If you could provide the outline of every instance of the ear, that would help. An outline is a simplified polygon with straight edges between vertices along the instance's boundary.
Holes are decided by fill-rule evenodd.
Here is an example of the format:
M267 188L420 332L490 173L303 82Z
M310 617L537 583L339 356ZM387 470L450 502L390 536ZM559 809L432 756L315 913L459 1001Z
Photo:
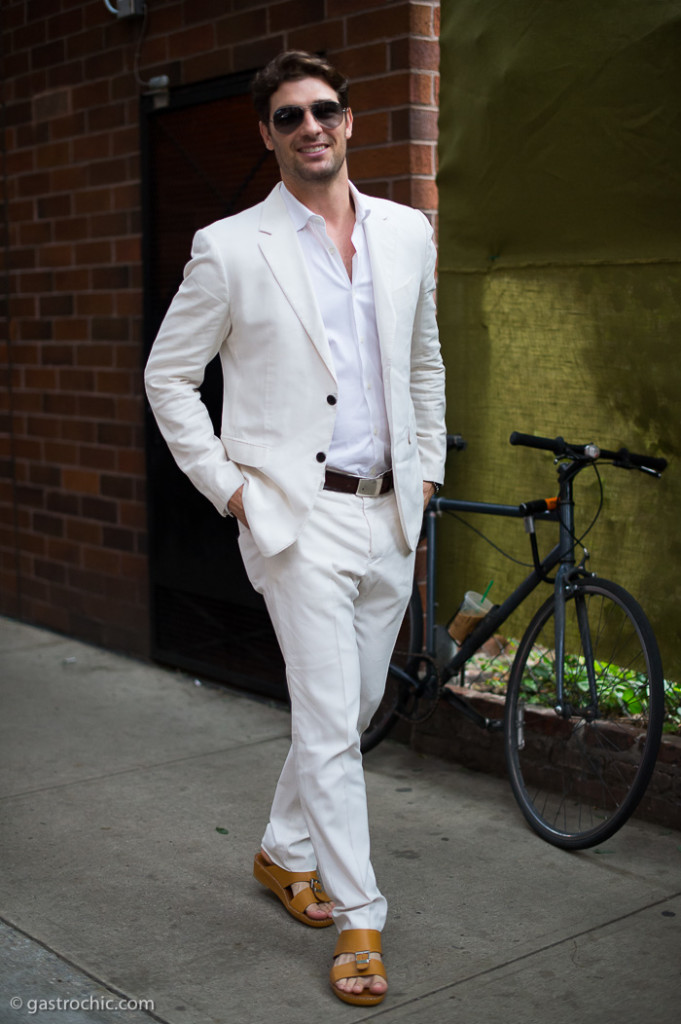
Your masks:
M345 138L349 139L352 135L353 117L351 109L348 107L345 114Z
M265 145L268 150L274 150L274 146L267 126L261 121L259 121L259 127L260 133Z

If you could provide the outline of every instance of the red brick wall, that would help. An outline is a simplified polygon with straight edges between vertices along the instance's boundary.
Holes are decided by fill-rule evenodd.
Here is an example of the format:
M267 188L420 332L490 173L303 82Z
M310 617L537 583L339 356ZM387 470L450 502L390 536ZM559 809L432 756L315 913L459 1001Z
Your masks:
M147 652L146 527L141 338L142 286L140 215L139 96L151 75L168 74L172 87L257 67L285 47L323 50L350 76L355 128L351 157L351 177L369 191L420 207L434 218L437 208L435 177L437 114L439 1L435 0L284 0L267 4L252 0L147 0L148 20L117 20L99 0L4 0L1 8L4 178L7 196L0 296L4 332L0 351L0 612L138 655Z

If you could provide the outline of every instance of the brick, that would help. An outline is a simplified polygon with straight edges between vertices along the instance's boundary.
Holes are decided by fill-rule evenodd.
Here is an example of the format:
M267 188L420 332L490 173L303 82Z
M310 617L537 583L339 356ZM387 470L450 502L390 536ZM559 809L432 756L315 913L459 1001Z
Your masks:
M267 8L263 6L255 10L241 12L226 17L218 18L215 24L217 47L221 49L234 44L265 35L267 31ZM210 2L214 12L214 2Z
M393 140L406 139L424 141L435 141L438 137L438 114L436 110L411 107L393 111L390 115L391 135Z
M52 241L52 225L47 222L32 221L18 226L18 232L19 244L23 246L39 246Z
M55 341L76 343L85 340L89 337L89 321L86 319L78 319L72 317L64 320L58 319L53 322L53 333Z
M116 468L116 454L113 450L99 446L95 447L87 447L83 446L80 450L79 455L79 463L84 467L101 471L114 471Z
M97 214L91 217L91 231L97 236L120 236L127 235L129 228L129 215L124 211Z
M84 517L106 523L116 524L117 520L117 506L115 502L108 500L87 496L82 499L81 508Z
M80 61L72 61L59 64L48 69L46 83L49 88L61 88L72 87L82 82L83 76L82 66Z
M52 139L57 140L64 138L73 138L81 135L85 129L85 118L84 111L53 119L50 124L50 135Z
M89 237L91 230L90 221L85 217L73 217L54 222L54 239L56 242L73 241L80 241Z
M67 568L69 564L76 565L80 562L80 548L78 545L59 538L49 538L46 545L46 557L56 562L63 563Z
M408 33L410 28L410 3L394 3L378 9L347 18L347 35L348 43L352 45L357 42L365 43L370 40L378 38L394 38L399 35Z
M375 79L360 81L352 84L352 101L353 109L360 111L369 111L382 108L391 109L397 106L403 106L411 101L411 76L405 72L398 72Z
M49 368L25 368L23 371L24 383L24 387L28 389L33 388L42 391L50 390L56 387L58 378L56 370Z
M92 163L89 168L87 178L89 184L93 187L115 183L128 178L126 160L122 158L102 160Z
M63 469L62 474L63 486L67 491L83 494L90 494L95 495L99 494L100 482L99 473L82 469Z
M183 59L202 52L209 53L215 49L215 31L212 23L203 25L171 34L168 41L168 54L170 59Z
M73 312L73 296L68 294L59 294L55 295L47 295L40 296L39 303L40 314L42 317L71 316Z
M95 548L86 548L83 552L83 564L84 568L111 575L117 575L119 567L119 559L117 554L101 547Z
M55 393L47 393L42 396L42 407L44 412L49 415L66 416L74 416L77 410L76 396L57 392Z
M120 101L115 103L109 103L108 105L95 108L88 111L86 121L88 131L98 133L118 127L126 123L126 113L124 104Z
M73 347L64 345L50 345L44 346L41 350L41 360L44 365L50 365L54 366L61 365L72 365L74 358Z
M128 323L125 318L105 317L94 317L91 326L91 337L96 340L100 340L115 341L119 339L126 339Z
M112 261L112 247L110 242L105 240L99 240L95 241L88 241L80 243L74 246L74 263L81 265L85 265L89 267L99 264L108 266Z
M135 534L132 530L120 528L104 527L102 534L102 545L107 548L129 552L135 551Z
M48 172L42 171L29 174L22 175L16 179L17 194L22 197L34 197L42 195L48 192L50 187L50 177Z
M115 411L115 407L113 399L97 395L92 395L82 394L78 396L78 414L81 416L96 419L113 419Z
M84 443L94 443L96 436L96 431L97 427L96 423L79 419L72 419L63 421L61 435L64 440L78 441Z
M63 535L64 527L63 520L59 517L42 512L36 511L33 515L33 527L36 533L51 536L60 537Z
M439 67L439 45L437 41L409 38L394 41L390 43L390 69L394 70L406 68L415 69L437 71Z
M101 493L103 497L107 497L121 499L129 499L133 497L135 488L135 482L131 478L119 475L102 474L101 479Z
M66 526L66 535L69 540L83 544L89 544L95 546L101 545L102 526L98 523L84 520L80 518L72 518L67 521Z
M59 243L44 245L37 251L37 261L39 266L44 267L60 267L69 266L72 262L73 253L72 248L69 244Z
M76 311L79 316L106 316L113 313L114 301L114 297L111 293L95 292L87 292L76 296Z
M356 12L367 12L372 8L376 8L382 6L386 0L327 0L327 17L340 16L345 17Z
M42 196L38 199L36 204L37 214L40 219L49 219L69 216L72 211L72 198L70 194L63 194L59 195L51 194L53 195Z
M89 167L86 165L72 165L67 167L55 168L50 172L50 178L51 190L56 193L61 192L74 192L85 187L89 184Z
M65 46L65 40L60 39L38 46L33 45L31 48L31 65L32 69L36 70L60 64L65 60L66 53Z
M321 23L315 23L292 30L288 34L288 45L293 49L302 49L311 52L324 51L331 54L344 45L345 39L344 24L339 20L326 20Z
M325 6L325 0L287 0L287 2L269 3L269 30L275 32L282 31L289 31L294 27L306 24L323 24L326 15Z
M58 89L36 95L32 99L32 118L34 122L47 121L62 117L71 113L71 94L69 89Z
M285 39L283 35L276 35L265 39L239 44L234 47L233 56L234 71L247 70L262 67L285 48Z
M339 49L335 52L333 61L336 65L350 80L350 96L352 101L354 79L369 75L375 75L384 73L388 71L388 59L389 51L388 44L382 41Z

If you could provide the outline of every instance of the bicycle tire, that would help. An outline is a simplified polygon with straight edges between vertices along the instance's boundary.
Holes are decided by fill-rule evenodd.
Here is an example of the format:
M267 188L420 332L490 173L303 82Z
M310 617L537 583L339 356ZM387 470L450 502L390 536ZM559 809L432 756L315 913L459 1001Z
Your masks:
M413 688L400 672L408 674L416 669L423 644L423 614L421 598L418 586L414 583L409 603L398 637L387 676L385 689L382 700L361 738L361 749L364 754L376 747L389 734L407 705Z
M505 747L508 772L514 795L529 825L546 841L565 850L586 849L610 838L632 814L645 791L655 765L664 719L664 686L661 659L652 627L636 600L617 584L594 577L572 583L566 601L565 706L571 717L563 717L555 711L555 597L549 598L536 614L521 641L512 669L506 698ZM586 658L576 612L586 608L598 709L589 711L589 683L585 680Z

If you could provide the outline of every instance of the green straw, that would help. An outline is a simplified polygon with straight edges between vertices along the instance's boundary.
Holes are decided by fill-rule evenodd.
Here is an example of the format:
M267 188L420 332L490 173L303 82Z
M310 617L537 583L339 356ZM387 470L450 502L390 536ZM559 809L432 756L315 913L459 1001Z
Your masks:
M485 600L494 582L493 578L488 584L482 596L481 605Z

